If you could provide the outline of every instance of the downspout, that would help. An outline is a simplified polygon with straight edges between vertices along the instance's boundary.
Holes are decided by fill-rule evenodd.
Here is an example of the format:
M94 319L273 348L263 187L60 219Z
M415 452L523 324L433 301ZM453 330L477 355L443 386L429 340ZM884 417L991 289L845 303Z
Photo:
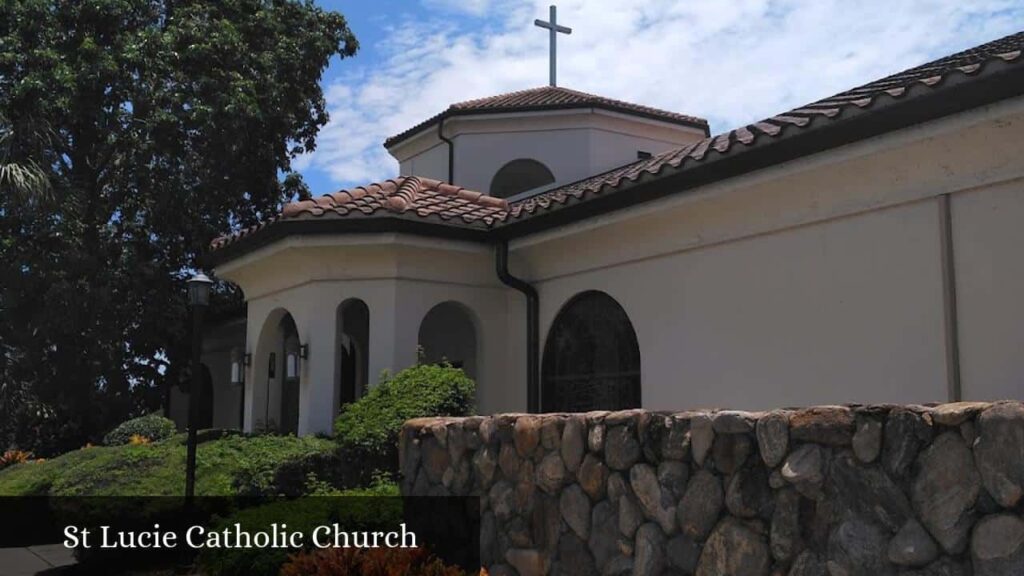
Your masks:
M946 193L938 197L939 209L941 260L944 315L945 344L948 386L947 399L951 402L960 402L963 398L961 376L958 309L957 300L953 229L950 194Z
M508 269L508 240L503 240L496 246L496 271L499 278L504 284L524 294L527 303L526 316L527 372L527 412L536 413L540 411L539 359L539 299L537 291L532 285L516 277L512 276Z
M454 184L454 148L453 141L444 136L443 131L445 118L442 116L438 124L438 135L439 139L447 144L448 150L448 173L447 182L450 184Z

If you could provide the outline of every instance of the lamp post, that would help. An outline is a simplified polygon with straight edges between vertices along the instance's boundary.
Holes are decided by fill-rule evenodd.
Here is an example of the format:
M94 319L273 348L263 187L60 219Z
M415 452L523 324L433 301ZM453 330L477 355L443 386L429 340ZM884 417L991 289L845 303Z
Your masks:
M238 426L240 430L244 429L245 370L251 365L251 354L243 351L240 347L232 348L231 355L231 361L230 380L232 385L240 387L239 420Z
M198 414L199 399L202 389L202 376L200 366L203 315L209 303L210 291L213 281L200 271L187 281L189 303L192 309L193 317L192 351L191 362L192 381L189 394L187 452L186 475L186 501L190 501L194 498L195 486L197 438L196 433Z

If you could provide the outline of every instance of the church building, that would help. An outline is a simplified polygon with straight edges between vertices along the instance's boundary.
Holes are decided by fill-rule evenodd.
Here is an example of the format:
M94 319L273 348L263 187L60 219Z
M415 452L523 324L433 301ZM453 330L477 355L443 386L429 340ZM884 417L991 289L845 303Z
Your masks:
M275 218L214 240L207 259L211 272L244 292L246 316L211 326L204 343L206 425L270 429L306 434L328 432L339 409L391 373L418 362L450 361L476 380L478 413L642 408L664 410L715 407L754 409L834 403L908 403L1024 397L1024 35L1018 33L714 136L700 117L623 102L554 85L461 102L383 142L400 167L394 178L287 204ZM184 422L185 396L174 391L171 414Z

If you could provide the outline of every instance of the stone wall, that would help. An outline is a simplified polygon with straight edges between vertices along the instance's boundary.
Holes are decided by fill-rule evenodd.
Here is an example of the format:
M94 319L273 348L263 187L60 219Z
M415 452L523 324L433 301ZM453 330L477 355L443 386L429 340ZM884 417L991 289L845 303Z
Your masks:
M642 411L420 419L406 422L401 438L402 491L409 495L479 495L482 503L482 557L492 576L547 574L605 574L731 576L1021 576L1024 572L1024 406L1021 402L948 404L939 406L829 406L758 413L731 411L656 412Z

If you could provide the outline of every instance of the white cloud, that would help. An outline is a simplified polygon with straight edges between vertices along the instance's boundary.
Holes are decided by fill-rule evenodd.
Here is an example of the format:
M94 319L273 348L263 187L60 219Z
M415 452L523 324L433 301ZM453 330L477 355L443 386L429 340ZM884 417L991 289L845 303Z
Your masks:
M490 0L423 0L423 5L428 8L467 13L476 16L481 16L487 13L491 6Z
M714 133L766 117L937 57L1016 31L1024 15L1024 6L1013 0L860 1L832 0L734 0L729 2L584 0L559 1L559 22L573 28L572 36L559 36L559 85L707 118ZM489 16L484 22L472 20L473 29L462 29L439 16L436 22L396 21L380 47L385 57L377 68L344 73L326 89L332 122L322 130L317 151L298 160L299 169L316 168L339 185L365 183L397 174L397 165L382 147L383 140L439 112L453 102L547 84L547 33L533 26L533 18L546 17L549 0L514 3L477 0L466 11ZM458 3L445 0L425 0L450 6Z

